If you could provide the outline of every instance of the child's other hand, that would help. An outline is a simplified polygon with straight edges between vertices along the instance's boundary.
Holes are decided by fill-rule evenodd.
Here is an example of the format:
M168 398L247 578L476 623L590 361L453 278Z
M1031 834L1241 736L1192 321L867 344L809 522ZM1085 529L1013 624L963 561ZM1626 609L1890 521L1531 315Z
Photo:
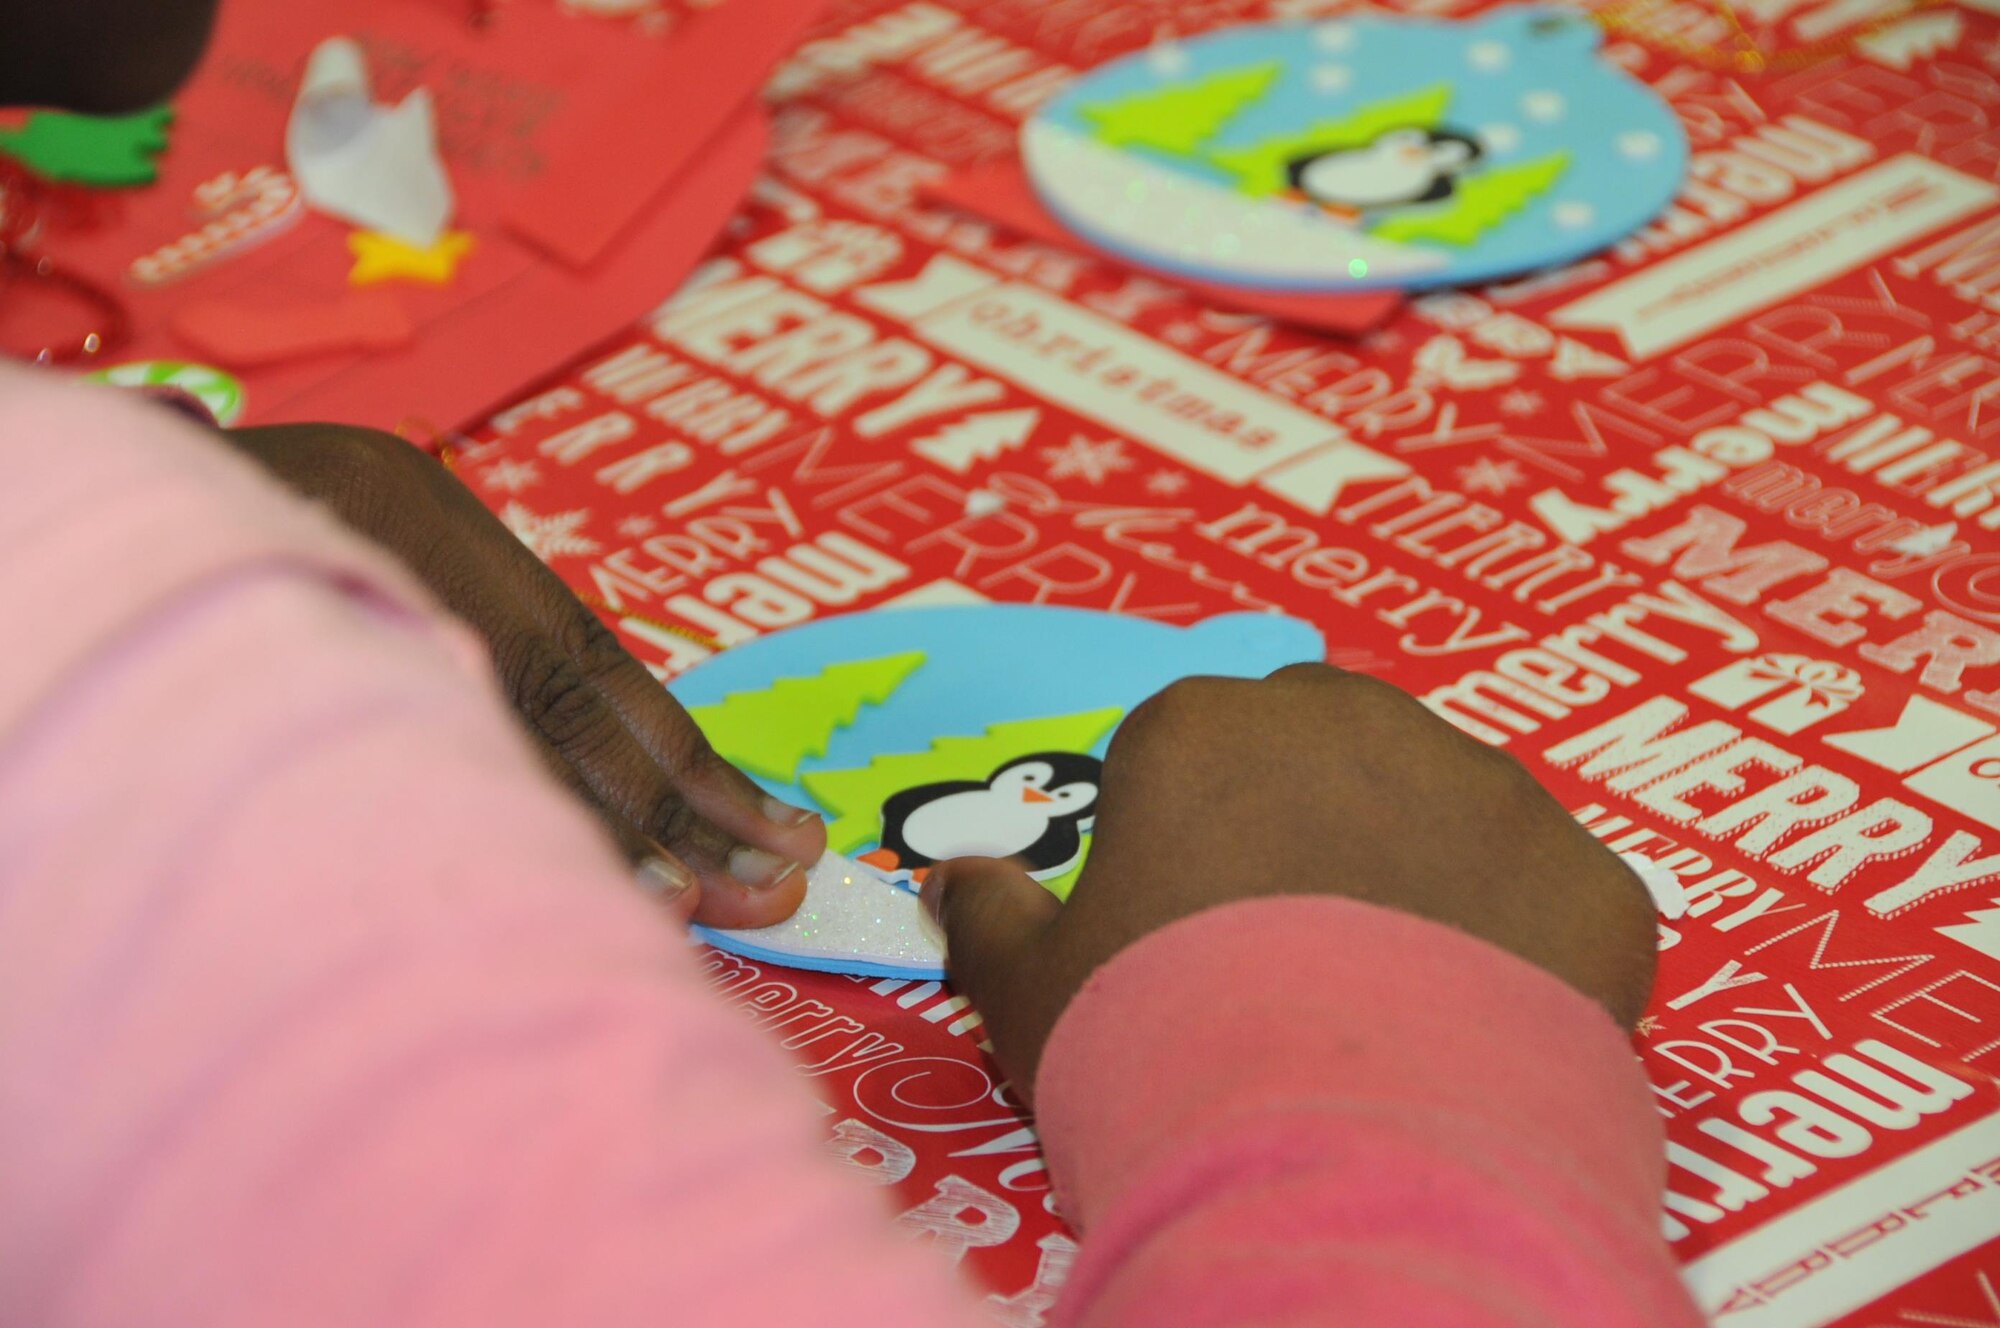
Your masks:
M720 927L756 927L780 922L796 910L806 887L800 864L815 863L826 847L823 821L766 797L751 780L716 754L684 710L549 569L440 464L394 436L339 426L288 426L234 431L229 439L290 488L328 507L345 522L399 558L455 613L484 636L500 680L552 771L602 815L634 861L665 857L647 876L663 888L681 863L699 878L698 922ZM674 905L685 914L692 890L683 890Z
M965 858L934 870L923 892L947 930L952 978L985 1017L1000 1061L1018 1089L1031 1091L1044 1042L1065 1007L1094 969L1151 931L1215 905L1271 895L1327 894L1371 902L1448 924L1542 967L1600 1003L1625 1027L1636 1021L1651 990L1655 956L1655 914L1643 885L1619 859L1584 831L1514 759L1464 736L1408 695L1382 682L1320 665L1297 665L1259 681L1200 678L1177 683L1136 709L1117 732L1106 759L1091 856L1066 907L1009 862Z

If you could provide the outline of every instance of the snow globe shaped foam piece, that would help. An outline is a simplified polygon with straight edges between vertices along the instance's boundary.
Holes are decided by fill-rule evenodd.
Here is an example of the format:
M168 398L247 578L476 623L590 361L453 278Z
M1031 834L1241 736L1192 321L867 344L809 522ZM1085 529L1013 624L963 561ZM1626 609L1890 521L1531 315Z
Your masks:
M827 817L831 856L808 874L807 900L787 923L756 930L695 930L702 940L753 960L865 976L935 979L944 976L940 941L919 908L913 888L933 862L960 855L1015 856L1051 891L1066 898L1088 856L1101 760L1114 730L1135 705L1179 678L1195 675L1261 677L1289 663L1324 659L1324 640L1310 624L1271 614L1228 614L1187 628L1098 612L1042 606L982 605L870 612L824 620L754 640L708 660L674 683L673 690L720 753L747 771L767 792Z
M1684 175L1688 146L1677 117L1653 91L1599 57L1602 29L1576 10L1522 5L1457 23L1365 15L1320 22L1242 25L1155 46L1094 70L1037 113L1021 131L1022 160L1042 204L1076 234L1118 257L1194 280L1287 293L1333 293L1462 285L1567 263L1610 244L1651 220L1671 201Z

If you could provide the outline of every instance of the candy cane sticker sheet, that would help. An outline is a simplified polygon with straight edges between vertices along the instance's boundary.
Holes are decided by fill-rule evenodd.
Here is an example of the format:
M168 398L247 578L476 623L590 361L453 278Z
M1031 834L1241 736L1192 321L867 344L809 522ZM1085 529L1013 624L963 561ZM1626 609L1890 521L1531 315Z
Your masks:
M1472 735L1522 758L1597 836L1679 878L1687 912L1662 926L1659 994L1635 1041L1672 1141L1662 1223L1700 1300L1721 1325L1886 1328L2000 1322L2000 425L2000 21L1988 8L1804 1L1723 11L1689 0L1603 10L1606 54L1671 105L1691 147L1686 180L1666 213L1607 251L1500 285L1424 295L1365 340L1323 337L1203 305L1169 284L921 201L945 172L1010 159L1024 121L1098 63L1236 21L1338 22L1334 0L860 0L837 6L775 82L770 168L725 242L685 290L476 429L461 473L531 546L596 603L663 679L782 628L883 605L1006 602L1101 609L1182 627L1229 611L1282 611L1322 630L1333 662L1396 682ZM1042 1324L1076 1248L1051 1204L1032 1126L982 1054L979 1014L940 983L808 975L705 951L716 991L753 1012L827 1100L826 1148L882 1189L900 1224L987 1287L997 1322ZM1423 0L1400 13L1466 20L1477 6Z

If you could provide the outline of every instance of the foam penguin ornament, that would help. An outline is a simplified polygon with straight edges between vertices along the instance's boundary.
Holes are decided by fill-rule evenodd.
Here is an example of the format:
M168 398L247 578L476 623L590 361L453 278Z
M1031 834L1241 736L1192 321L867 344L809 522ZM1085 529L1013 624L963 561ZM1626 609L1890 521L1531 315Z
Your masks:
M825 816L829 851L808 869L805 897L791 918L763 929L693 929L699 940L751 961L876 978L935 981L945 977L944 940L909 883L940 861L962 855L999 855L1020 862L1055 898L1066 898L1088 863L1102 781L1101 758L1124 716L1162 688L1188 676L1259 678L1288 663L1325 658L1326 641L1310 624L1268 613L1230 613L1184 627L1129 616L1041 605L979 604L897 609L828 617L759 638L712 657L674 681L674 692L720 754L749 772L767 793Z
M1045 752L1014 759L983 781L944 781L903 790L884 800L882 846L859 860L887 871L908 871L920 881L932 865L957 856L1015 858L1038 880L1061 875L1077 862L1097 799L1102 767L1098 758L1063 752Z
M1686 171L1687 135L1667 102L1602 54L1603 27L1582 11L1547 5L1512 5L1453 21L1359 12L1317 20L1233 24L1155 43L1088 71L1041 107L1021 126L1019 163L1037 207L1056 229L1111 257L1257 300L1468 285L1572 262L1644 226L1672 200Z

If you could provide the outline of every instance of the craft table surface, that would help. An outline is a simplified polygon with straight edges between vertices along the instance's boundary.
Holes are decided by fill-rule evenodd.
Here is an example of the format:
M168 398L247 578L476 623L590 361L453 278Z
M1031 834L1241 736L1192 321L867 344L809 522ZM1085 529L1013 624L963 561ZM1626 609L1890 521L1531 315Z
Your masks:
M1709 4L1661 0L1649 36L1613 31L1608 52L1670 101L1692 140L1692 177L1670 214L1609 254L1513 284L1421 299L1363 341L1308 335L1201 304L1173 288L920 202L944 170L1007 161L1022 117L1079 70L1156 39L1243 18L1338 18L1337 0L845 0L776 80L768 174L681 300L533 384L472 434L460 472L525 540L606 614L663 678L706 654L665 622L736 644L795 623L892 604L1004 601L1098 608L1181 625L1233 610L1282 609L1323 629L1334 662L1405 686L1525 762L1597 834L1680 870L1694 906L1664 934L1658 995L1636 1041L1673 1141L1666 1223L1699 1297L1721 1325L1874 1328L2000 1322L2000 516L2000 9L1805 0L1742 7L1749 35L1780 58L1767 73L1726 72L1700 53L1732 39ZM712 954L716 990L759 1011L830 1104L826 1146L989 1289L998 1323L1039 1325L1072 1255L1026 1123L981 1053L979 1016L943 985L799 974ZM1871 1048L1921 1062L1931 1079L1870 1076ZM1478 5L1402 0L1391 9L1462 18Z

